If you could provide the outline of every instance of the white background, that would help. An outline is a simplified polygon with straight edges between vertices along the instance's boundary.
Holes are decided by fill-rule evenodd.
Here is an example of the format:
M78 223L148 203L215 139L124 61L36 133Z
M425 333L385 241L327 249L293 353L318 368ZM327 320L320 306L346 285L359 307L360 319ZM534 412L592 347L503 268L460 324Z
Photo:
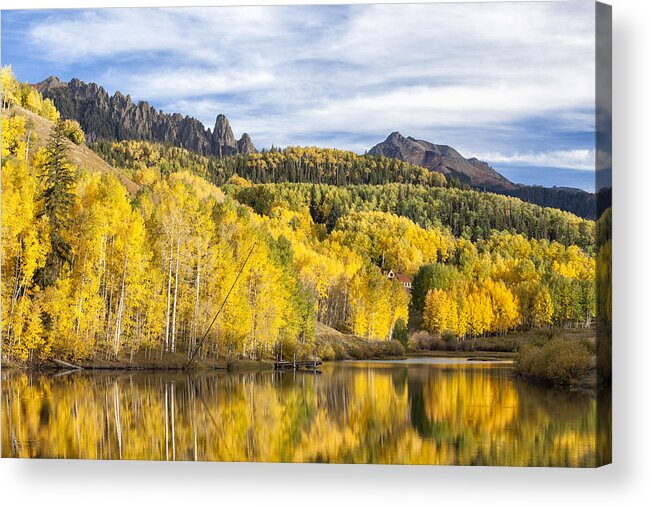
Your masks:
M651 134L649 130L651 82L650 76L651 22L649 3L636 0L610 0L613 7L614 115L614 346L614 464L597 470L439 467L230 464L218 463L102 462L66 460L0 460L0 502L4 505L144 505L254 504L262 506L296 504L328 505L339 504L407 506L416 505L534 506L551 505L634 506L651 505L651 397L649 378L651 359L649 250L649 203L651 199ZM179 5L180 1L57 1L2 0L1 8L85 7ZM193 0L189 5L224 5L230 2ZM308 3L347 3L333 1ZM247 5L246 1L229 3ZM256 1L260 4L279 3Z

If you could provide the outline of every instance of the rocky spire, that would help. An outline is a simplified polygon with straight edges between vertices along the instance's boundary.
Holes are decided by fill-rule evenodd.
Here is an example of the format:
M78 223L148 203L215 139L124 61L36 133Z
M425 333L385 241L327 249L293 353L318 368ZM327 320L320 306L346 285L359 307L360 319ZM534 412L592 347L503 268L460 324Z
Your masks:
M219 114L216 119L215 127L212 135L213 143L213 153L220 158L232 155L238 152L238 145L227 118L224 114Z
M237 142L238 152L242 154L257 153L256 149L252 142L251 138L248 133L244 133L241 138Z

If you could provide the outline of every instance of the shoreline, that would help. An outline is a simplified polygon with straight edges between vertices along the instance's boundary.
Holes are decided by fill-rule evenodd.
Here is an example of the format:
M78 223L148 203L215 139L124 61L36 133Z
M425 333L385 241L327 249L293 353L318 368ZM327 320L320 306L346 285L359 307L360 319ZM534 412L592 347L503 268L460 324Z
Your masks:
M0 363L0 370L21 370L48 373L74 371L138 371L147 372L212 371L235 372L258 371L269 371L274 369L274 360L269 359L257 360L226 360L222 360L198 362L189 367L184 363L176 361L158 361L152 360L143 362L103 361L91 361L74 364L70 363L71 367L60 366L50 361L45 361L39 365L32 365L4 360ZM351 361L403 361L413 358L432 357L466 359L470 361L474 360L478 362L495 360L500 361L514 359L515 353L499 353L479 351L472 352L436 351L410 353L400 356L386 356L367 358L323 359L323 364L340 363Z
M513 360L517 357L517 352L489 351L478 350L472 351L459 351L437 350L433 350L431 351L423 351L411 352L407 354L407 357L417 358L420 357L426 357L457 358L463 358L480 360L484 360L484 361L493 359L498 360Z
M161 360L154 359L137 361L104 361L100 360L69 363L70 367L58 365L48 359L38 364L29 364L3 359L0 363L0 370L19 370L49 373L54 372L89 371L131 371L168 372L190 371L194 372L201 371L222 371L226 372L245 371L260 371L273 370L275 364L270 360L247 360L243 359L231 360L199 361L187 366L187 358L183 361L176 358L165 358Z
M58 366L51 362L46 365L32 366L2 359L0 366L0 371L22 371L54 375L78 372L147 372L151 373L208 372L237 373L274 371L274 361L269 359L259 360L230 360L204 361L197 363L190 367L176 363L155 362L145 363L105 361L80 363L77 368L67 368ZM388 360L395 361L403 361L413 358L453 358L464 359L478 363L493 361L510 361L513 368L511 376L515 379L549 389L569 392L576 391L595 393L604 387L599 385L596 379L596 374L594 370L576 383L564 385L556 385L545 382L538 378L520 374L514 369L514 364L517 354L506 352L474 351L426 351L422 352L409 353L399 357L394 356L357 359L343 359L323 360L323 364L340 363L351 361L380 362Z
M319 359L324 363L335 363L348 360L361 361L401 361L413 358L446 358L473 361L478 363L490 361L510 361L513 368L512 376L528 383L564 390L584 389L593 391L599 387L594 370L565 384L548 383L543 379L517 372L518 350L521 346L549 340L533 332L505 335L502 341L507 350L497 350L492 338L457 344L452 349L449 344L436 344L446 347L405 351L404 347L396 342L384 342L372 343L352 335L347 335L321 325L314 346L318 348ZM129 358L108 360L95 359L73 363L50 359L31 364L3 357L0 363L1 369L40 372L47 374L78 371L179 372L254 372L273 371L275 359L267 358L259 360L237 359L197 359L189 367L187 353L167 354L163 356L141 352ZM591 334L585 330L559 330L557 334L567 339L582 340ZM306 348L297 355L302 357L308 352Z

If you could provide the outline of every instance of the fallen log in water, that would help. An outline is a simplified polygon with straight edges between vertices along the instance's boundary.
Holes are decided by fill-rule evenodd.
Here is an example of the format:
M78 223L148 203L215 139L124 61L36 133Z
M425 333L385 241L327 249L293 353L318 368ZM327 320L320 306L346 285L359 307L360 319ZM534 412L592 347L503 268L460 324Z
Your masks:
M75 369L83 369L83 367L81 366L66 362L58 359L52 358L50 358L50 362L51 361L58 366L62 368Z

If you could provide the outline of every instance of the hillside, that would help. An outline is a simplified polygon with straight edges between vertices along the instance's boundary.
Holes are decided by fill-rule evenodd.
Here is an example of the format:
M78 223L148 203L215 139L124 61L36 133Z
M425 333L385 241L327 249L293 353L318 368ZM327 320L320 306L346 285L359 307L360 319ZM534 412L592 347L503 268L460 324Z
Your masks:
M575 244L587 249L591 248L595 241L595 223L554 208L545 208L511 197L490 193L452 188L428 187L395 183L380 185L356 185L343 187L331 185L302 183L281 183L249 186L228 185L224 187L226 191L261 214L272 214L275 206L281 204L294 210L309 209L312 219L317 223L325 225L327 230L333 229L339 219L353 212L364 211L390 212L405 217L424 228L441 227L448 229L455 236L475 241L489 239L494 231L508 231L539 240L556 241L566 246Z
M149 168L165 174L188 170L220 186L232 181L235 174L244 179L243 186L226 185L228 192L260 214L268 214L279 202L296 210L308 207L313 220L331 230L339 218L353 211L372 210L391 212L408 218L422 227L446 227L455 235L475 241L488 238L493 230L513 231L534 238L589 247L594 243L594 222L554 208L546 208L515 198L488 192L449 187L441 174L392 159L317 148L290 148L252 155L225 158L204 157L183 149L138 141L124 141L119 143L100 142L90 145L112 165L136 178L139 170ZM425 177L439 177L424 185Z
M117 170L84 144L80 145L68 142L69 150L68 155L72 164L80 168L86 169L91 172L110 173L115 174L131 195L135 195L141 187L122 172ZM6 114L7 116L16 115L25 117L27 123L33 132L33 134L30 138L30 149L33 150L46 146L51 131L53 123L45 118L17 105L12 105Z
M369 155L359 155L351 151L311 147L290 147L283 149L274 149L257 153L220 158L213 156L203 156L181 148L143 141L127 141L117 142L99 141L89 145L113 166L135 171L142 166L156 167L164 173L188 168L215 184L222 184L235 174L257 183L295 182L324 183L340 186L363 184L377 185L393 182L409 183L432 187L449 185L443 175L402 161Z

